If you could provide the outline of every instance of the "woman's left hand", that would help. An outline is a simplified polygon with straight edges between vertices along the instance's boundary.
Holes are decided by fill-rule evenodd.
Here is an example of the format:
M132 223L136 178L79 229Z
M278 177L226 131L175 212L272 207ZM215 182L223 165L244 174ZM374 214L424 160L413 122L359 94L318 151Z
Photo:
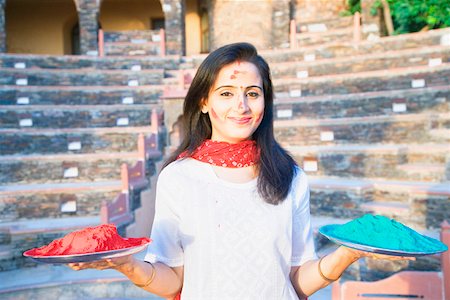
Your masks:
M360 258L367 257L377 259L381 259L394 261L399 260L409 260L414 261L417 259L414 257L402 256L398 256L382 254L375 253L358 250L351 248L343 246L341 246L342 250L344 250L343 252L355 261Z

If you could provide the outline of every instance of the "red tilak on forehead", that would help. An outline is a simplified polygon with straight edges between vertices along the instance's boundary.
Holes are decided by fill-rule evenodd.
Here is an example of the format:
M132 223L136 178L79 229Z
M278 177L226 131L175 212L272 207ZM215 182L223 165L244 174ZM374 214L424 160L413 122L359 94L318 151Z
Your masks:
M244 74L248 72L244 71L234 70L232 76L231 74L230 79L234 79L238 78L235 76L238 74Z

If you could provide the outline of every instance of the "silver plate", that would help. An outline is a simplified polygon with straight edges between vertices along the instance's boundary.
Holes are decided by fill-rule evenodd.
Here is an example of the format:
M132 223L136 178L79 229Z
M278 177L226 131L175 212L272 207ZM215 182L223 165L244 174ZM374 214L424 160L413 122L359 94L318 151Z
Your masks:
M447 250L427 251L429 252L413 251L397 250L378 247L371 246L369 245L356 243L353 241L346 240L341 238L338 238L333 235L333 232L335 228L342 225L334 224L325 225L319 228L319 232L326 237L332 241L338 244L354 249L373 253L389 255L395 256L416 257L420 256L431 255L439 253L446 251Z
M29 253L32 249L24 252L23 255L32 259L38 262L44 263L55 264L63 264L81 262L89 262L111 258L119 257L129 255L135 254L142 251L147 247L149 243L145 243L147 244L126 248L99 252L86 254L61 255L55 256L40 256L30 255Z

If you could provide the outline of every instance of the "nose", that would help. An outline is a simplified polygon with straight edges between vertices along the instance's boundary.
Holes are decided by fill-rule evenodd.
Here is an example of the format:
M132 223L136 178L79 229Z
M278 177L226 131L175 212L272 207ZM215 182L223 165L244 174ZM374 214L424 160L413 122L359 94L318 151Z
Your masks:
M236 96L235 110L241 113L248 111L249 107L248 104L248 100L245 93L238 93L237 98Z

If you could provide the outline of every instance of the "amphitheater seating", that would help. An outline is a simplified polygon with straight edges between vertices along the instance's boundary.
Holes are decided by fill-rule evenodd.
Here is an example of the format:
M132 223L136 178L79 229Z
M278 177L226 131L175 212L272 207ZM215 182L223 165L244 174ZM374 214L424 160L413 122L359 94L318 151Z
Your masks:
M311 210L315 214L333 217L356 217L368 211L395 217L417 229L437 228L440 221L429 221L435 218L441 221L450 215L441 212L450 210L449 198L450 194L448 173L450 144L448 123L450 82L449 52L450 29L433 31L383 38L377 41L365 41L355 44L350 40L339 42L323 41L322 45L279 51L269 51L262 53L269 61L273 75L276 94L275 109L275 133L278 140L290 151L307 172L311 180Z
M0 206L2 210L2 219L0 223L0 270L7 270L33 264L22 258L22 251L48 242L55 238L83 226L100 224L100 208L110 206L123 192L120 169L126 166L129 171L128 200L132 211L140 205L139 192L148 185L148 180L156 167L149 160L160 160L160 149L151 149L146 145L155 144L160 139L155 137L138 145L139 136L151 136L160 130L161 118L156 116L160 105L158 101L170 71L177 67L178 57L109 57L63 56L15 55L1 54L0 59L0 133L2 137L0 144ZM134 219L133 215L128 219L117 225L125 225ZM103 219L113 221L114 213ZM64 227L55 224L55 219L63 223ZM136 176L137 169L141 170L140 177ZM141 152L142 144L148 150ZM126 228L120 228L121 232L125 232Z

